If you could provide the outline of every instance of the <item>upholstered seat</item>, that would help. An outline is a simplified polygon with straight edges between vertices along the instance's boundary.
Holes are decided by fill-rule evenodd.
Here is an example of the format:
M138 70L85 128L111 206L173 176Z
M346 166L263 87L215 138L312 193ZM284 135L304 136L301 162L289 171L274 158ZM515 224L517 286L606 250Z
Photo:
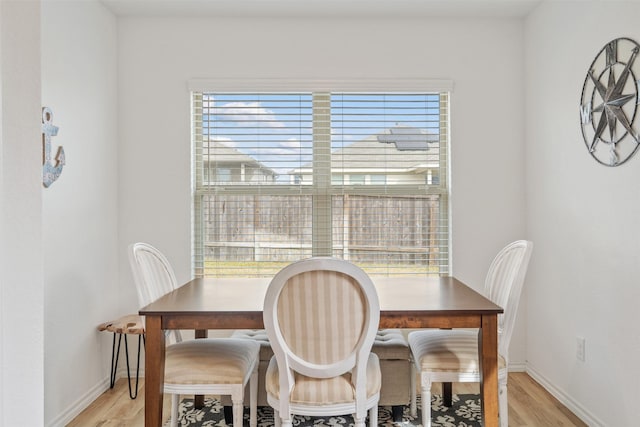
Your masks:
M476 375L480 374L478 351L478 338L477 331L463 330L434 330L425 335L417 334L409 335L409 342L422 371L441 372L464 372ZM506 359L500 354L498 364L500 369L506 368Z
M271 359L273 355L273 351L270 344L265 329L253 330L241 329L243 330L236 330L232 333L231 337L236 338L249 339L254 340L260 344L260 350L259 357L261 361L266 361L268 365L268 363Z
M259 350L259 344L244 340L229 338L216 338L212 339L201 339L185 341L168 346L165 355L165 390L173 385L186 385L237 384L244 384L255 363L255 359Z
M383 329L377 331L376 337L372 350L379 358L382 377L382 384L380 395L379 406L390 406L392 410L392 417L395 422L399 423L403 421L403 408L410 403L410 377L411 373L410 350L403 331L399 329Z
M372 351L377 354L380 360L404 360L408 361L410 359L409 352L409 348L406 340L400 329L382 329L377 331Z
M290 397L291 403L297 404L316 405L333 405L353 402L355 398L355 392L350 372L325 380L322 388L317 387L318 379L305 376L298 373L294 373L294 386L290 393ZM371 353L367 365L367 382L366 397L370 398L380 391L381 385L381 379L379 361L377 355ZM278 366L274 357L272 359L267 370L266 376L267 393L273 395L279 395Z

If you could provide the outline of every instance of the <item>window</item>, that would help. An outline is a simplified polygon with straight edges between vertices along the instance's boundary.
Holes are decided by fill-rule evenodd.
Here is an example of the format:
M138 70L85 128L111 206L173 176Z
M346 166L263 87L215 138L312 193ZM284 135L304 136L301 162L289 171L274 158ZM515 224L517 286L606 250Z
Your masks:
M231 169L221 167L216 170L217 180L219 182L231 182Z
M386 175L371 175L370 178L370 182L371 184L380 185L386 184Z
M348 93L312 92L240 93L193 91L192 95L193 163L193 255L195 277L234 276L270 276L290 262L311 256L334 256L350 260L372 275L449 274L449 200L447 172L448 133L448 92Z
M351 174L349 177L349 181L351 184L360 185L364 185L366 176L362 174Z

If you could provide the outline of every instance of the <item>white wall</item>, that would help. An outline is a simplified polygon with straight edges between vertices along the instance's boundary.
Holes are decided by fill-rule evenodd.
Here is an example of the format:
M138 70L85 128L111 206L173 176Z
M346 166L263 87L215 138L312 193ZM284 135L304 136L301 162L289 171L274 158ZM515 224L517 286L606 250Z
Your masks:
M640 268L640 159L638 155L621 167L611 168L598 165L588 153L581 135L578 110L584 79L594 57L609 40L625 36L640 41L640 4L631 2L568 2L545 2L527 20L526 28L527 196L528 233L536 245L528 280L527 303L528 323L527 360L532 374L551 389L591 425L628 426L637 424L637 399L640 380L640 335L637 330ZM579 362L576 358L576 336L586 337L586 362Z
M40 94L40 1L4 2L0 3L0 268L0 425L9 427L23 425L27 413L29 426L42 426L44 421L43 408L44 387L43 382L44 315L43 266L41 241L42 237L41 165Z
M117 33L116 18L97 1L45 1L42 8L42 104L53 109L53 124L59 127L58 136L52 138L52 151L63 145L66 155L66 164L59 179L48 188L42 190L45 293L45 425L64 425L108 387L111 335L96 331L97 325L122 315L118 283L117 198L118 165L117 86Z
M45 7L43 15L43 102L53 108L61 134L53 141L66 147L68 164L60 180L44 193L45 258L47 335L46 344L47 414L59 420L74 410L65 405L103 385L109 366L107 339L96 334L95 325L109 317L138 308L125 252L130 241L146 240L160 247L175 265L179 281L190 278L190 137L188 80L195 78L432 78L453 79L452 113L453 273L479 289L490 260L505 243L522 237L533 239L535 247L516 332L512 343L511 362L524 367L592 425L632 425L639 373L640 336L634 331L640 289L633 279L638 276L639 178L635 159L618 169L597 165L586 152L580 132L578 106L586 69L603 44L616 37L627 36L640 40L637 24L640 7L628 2L545 2L524 22L513 19L315 19L119 18L114 35L114 18L94 4L78 9ZM575 359L575 336L586 337L586 363ZM3 153L2 203L7 199L7 153ZM3 281L3 317L7 311L6 286ZM8 373L4 370L0 385L6 390ZM8 232L6 216L2 224L3 241ZM11 343L3 329L1 344ZM81 318L78 330L68 327ZM38 226L29 233L37 241ZM3 59L6 33L2 27Z
M187 81L196 78L316 78L320 79L407 78L453 79L455 86L451 101L452 139L453 273L480 290L490 261L500 248L510 241L525 237L523 98L523 28L521 19L357 19L311 18L271 19L159 18L125 17L119 19L119 120L121 136L119 155L120 175L120 282L130 310L136 309L133 285L124 250L133 241L149 241L164 251L175 266L179 282L191 278L190 241L190 104ZM512 345L512 361L524 367L525 355L522 315Z

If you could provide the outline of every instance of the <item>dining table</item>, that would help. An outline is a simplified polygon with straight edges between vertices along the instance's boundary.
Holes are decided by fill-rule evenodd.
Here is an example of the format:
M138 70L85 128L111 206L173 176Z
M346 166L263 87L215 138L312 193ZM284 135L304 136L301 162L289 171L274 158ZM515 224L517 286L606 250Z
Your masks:
M162 425L164 372L165 364L165 330L194 330L196 339L207 337L210 329L263 329L263 302L270 278L221 277L217 278L195 278L139 310L139 314L146 317L145 388L145 427L158 427ZM477 328L481 378L480 389L484 427L498 427L498 315L503 313L503 309L481 294L455 277L415 275L394 277L380 276L371 276L379 297L380 307L380 328L418 329L429 328Z

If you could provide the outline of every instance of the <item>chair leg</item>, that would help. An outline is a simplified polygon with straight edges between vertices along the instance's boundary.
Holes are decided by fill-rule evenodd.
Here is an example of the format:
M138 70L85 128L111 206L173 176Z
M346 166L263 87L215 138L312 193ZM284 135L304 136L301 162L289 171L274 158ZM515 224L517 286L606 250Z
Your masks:
M273 411L274 423L274 427L281 427L282 423L282 421L280 417L279 411L277 411L274 407Z
M410 403L410 412L412 417L417 417L417 392L416 387L415 380L417 373L415 364L411 363L410 391L411 400Z
M452 395L453 397L452 388L452 384L453 383L449 382L442 383L443 403L445 407L451 407L453 402L452 401Z
M258 384L258 363L256 362L255 366L250 378L249 389L249 395L250 423L250 427L257 427L257 406Z
M233 415L232 407L230 406L224 406L223 409L224 418L226 425L232 425Z
M404 407L401 405L393 405L392 408L392 418L395 423L402 423L403 419L403 411Z
M378 425L378 405L373 406L369 411L369 426L372 427L377 427Z
M506 381L499 384L499 418L501 427L508 427L508 408L507 389L507 385Z
M179 395L177 394L173 394L172 396L171 411L171 419L170 423L171 427L178 427L178 413L179 399Z
M239 399L232 397L233 419L233 427L239 427L243 426L243 403L242 399Z
M431 380L424 377L424 375L421 375L421 390L422 412L422 421L423 427L431 427Z

